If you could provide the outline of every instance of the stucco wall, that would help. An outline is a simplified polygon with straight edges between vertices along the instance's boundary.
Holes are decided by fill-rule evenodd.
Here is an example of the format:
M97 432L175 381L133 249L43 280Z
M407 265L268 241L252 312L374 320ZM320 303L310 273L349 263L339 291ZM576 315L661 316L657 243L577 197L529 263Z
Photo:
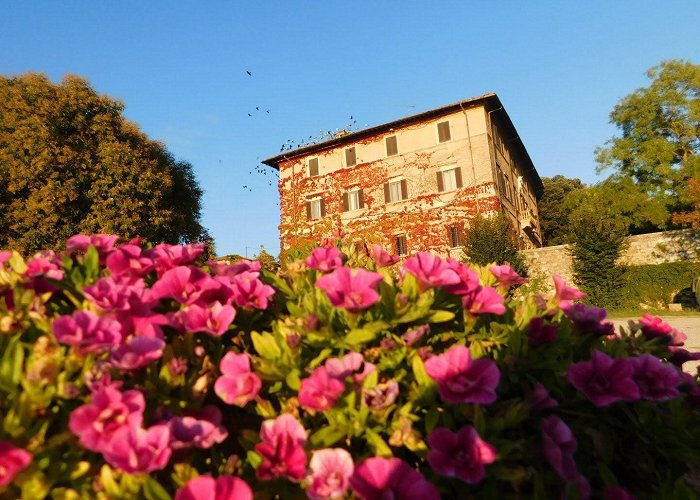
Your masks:
M624 250L619 260L619 264L632 265L644 265L687 260L698 260L700 253L700 233L690 230L662 232L631 236L626 238ZM569 245L561 245L521 251L528 265L531 277L546 277L547 286L552 286L549 277L555 274L561 275L568 283L573 283L572 260L568 251Z

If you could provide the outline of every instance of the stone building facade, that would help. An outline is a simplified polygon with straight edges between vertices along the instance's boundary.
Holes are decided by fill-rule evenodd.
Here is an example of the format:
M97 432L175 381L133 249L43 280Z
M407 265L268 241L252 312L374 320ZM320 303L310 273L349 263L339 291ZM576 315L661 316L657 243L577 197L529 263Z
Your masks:
M353 238L369 243L379 243L401 255L427 250L457 257L461 254L461 240L470 220L478 213L486 215L501 211L509 218L518 234L522 249L541 247L541 236L536 202L542 193L542 183L526 150L498 97L494 94L487 94L356 132L339 134L327 141L284 152L262 162L278 170L281 214L280 232L282 252L314 243L338 230Z

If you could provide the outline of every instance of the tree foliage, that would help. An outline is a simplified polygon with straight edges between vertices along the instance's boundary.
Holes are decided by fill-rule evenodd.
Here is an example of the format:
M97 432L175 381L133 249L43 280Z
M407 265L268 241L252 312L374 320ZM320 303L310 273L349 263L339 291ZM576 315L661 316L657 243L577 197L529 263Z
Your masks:
M674 208L678 203L678 191L689 178L700 178L700 66L684 61L670 60L648 70L647 75L651 81L648 87L640 88L620 101L614 108L610 116L611 120L621 131L621 135L608 141L607 147L597 149L597 159L602 169L612 168L618 176L632 179L646 192L664 199L667 206Z
M465 235L464 254L469 262L480 265L485 265L494 262L499 265L508 264L524 277L527 273L525 261L520 254L513 228L503 214L499 214L489 217L479 215L472 220L468 230Z
M569 216L572 208L565 202L570 193L586 189L585 185L577 178L572 179L559 175L549 178L542 178L544 189L544 193L538 204L538 209L543 241L544 246L557 245L571 243L573 239L569 224Z
M686 202L691 206L690 210L673 214L673 219L674 223L700 230L700 181L696 179L689 179L687 189L682 192Z
M18 77L0 77L0 247L10 247L27 252L45 248L55 248L71 234L102 232L120 234L128 238L139 236L151 241L175 243L210 239L200 223L200 198L202 194L189 163L175 160L162 144L149 139L136 125L123 117L124 104L94 91L87 81L77 76L67 76L58 84L53 84L45 75L29 73Z

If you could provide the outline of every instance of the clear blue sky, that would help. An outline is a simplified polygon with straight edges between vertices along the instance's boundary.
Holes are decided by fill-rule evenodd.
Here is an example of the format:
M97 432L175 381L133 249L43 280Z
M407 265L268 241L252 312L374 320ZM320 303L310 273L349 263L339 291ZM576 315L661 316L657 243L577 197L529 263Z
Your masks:
M275 177L258 162L277 153L286 140L298 141L322 131L346 127L352 114L360 129L487 92L498 93L541 175L578 177L589 183L596 181L593 150L616 132L608 122L609 112L619 99L647 82L644 71L665 59L686 59L700 64L700 3L693 1L480 1L438 2L412 1L293 2L121 1L34 1L0 0L0 74L13 75L32 70L46 72L55 82L68 72L86 77L98 91L124 101L127 115L151 137L162 141L176 157L190 162L204 191L203 223L215 237L218 253L256 254L261 244L273 254L278 254L278 195Z

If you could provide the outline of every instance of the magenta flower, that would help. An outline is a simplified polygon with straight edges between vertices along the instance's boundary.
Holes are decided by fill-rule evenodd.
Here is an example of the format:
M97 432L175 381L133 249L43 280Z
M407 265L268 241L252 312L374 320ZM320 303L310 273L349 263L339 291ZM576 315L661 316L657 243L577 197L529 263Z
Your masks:
M501 287L506 290L515 285L519 285L527 283L527 279L521 277L510 265L502 265L498 266L491 266L489 270L498 280Z
M91 352L103 352L122 342L121 324L110 317L100 317L89 311L77 310L70 316L63 316L55 319L52 325L52 331L58 342L73 346L79 354L85 354Z
M187 331L194 332L198 332L202 331L214 336L221 336L226 332L236 316L236 312L232 305L224 305L219 302L215 302L207 307L205 307L194 304L179 312L180 320Z
M272 420L265 420L261 427L260 435L262 442L254 446L255 450L264 460L255 473L259 479L267 480L279 477L285 477L291 480L301 480L306 472L306 454L304 448L307 437L306 429L291 415L285 413Z
M636 497L634 495L624 488L611 486L604 487L603 496L604 500L635 500Z
M110 276L101 278L92 285L83 288L84 295L94 304L104 311L126 311L131 309L131 301L135 299L140 300L139 296L143 293L145 286L143 280L127 281L116 276Z
M644 354L638 357L630 359L634 367L633 379L639 388L640 396L643 399L661 401L669 400L677 397L681 394L677 388L682 380L677 368L673 365L665 364L657 357L649 354Z
M407 347L412 347L420 341L426 334L430 334L430 325L426 324L407 331L401 335L401 339Z
M258 277L258 273L250 272L243 272L230 278L230 286L233 293L233 300L238 306L246 308L255 308L263 310L268 307L269 299L274 295L275 291L272 287L263 283Z
M391 458L373 457L367 459L355 468L354 474L350 479L350 485L355 494L363 500L379 500L390 499L413 500L439 500L440 496L438 490L422 474L411 467L405 462L398 458Z
M540 411L557 407L560 404L550 395L548 390L541 383L537 383L528 397L526 401L526 407L531 410Z
M660 338L669 346L669 350L675 351L677 347L683 346L687 339L686 335L665 322L660 318L646 313L639 321L643 335L649 339Z
M345 389L344 383L340 380L330 376L325 367L317 367L310 376L302 380L298 395L299 403L302 407L321 411L331 409Z
M539 317L534 317L529 324L527 334L531 347L537 347L543 344L551 342L557 339L557 324L545 323L543 319Z
M605 336L614 335L615 331L615 327L613 323L605 320L607 313L605 309L592 306L582 303L576 303L561 307L565 314L579 331L597 336Z
M371 256L375 263L378 268L385 267L392 265L399 261L399 257L388 253L384 249L380 244L374 244L371 249Z
M425 363L426 372L438 385L438 391L442 399L449 403L460 403L491 404L497 399L495 390L499 383L500 373L494 361L483 358L472 361L469 349L463 346L455 346L440 355L429 358Z
M323 272L328 272L340 267L343 265L341 252L337 247L333 246L331 247L320 247L314 248L309 256L305 261L306 266L311 269Z
M106 259L106 264L113 276L133 276L135 277L144 276L153 269L153 261L145 255L140 247L134 244L124 244L110 252Z
M253 500L253 494L249 485L243 480L237 477L231 476L220 476L215 479L208 475L204 475L191 479L180 489L176 493L174 500Z
M13 254L12 251L8 251L7 250L3 251L0 251L0 265L2 265L11 258Z
M200 242L195 244L180 245L160 244L146 251L144 254L152 260L158 276L161 276L168 270L178 266L185 266L193 263L204 251L204 243Z
M261 263L258 261L253 261L246 259L242 259L232 264L228 264L224 262L214 261L207 261L207 264L216 276L223 276L232 277L245 272L258 273L258 277L261 270Z
M116 235L101 234L86 235L80 234L70 237L66 242L66 248L72 252L85 252L90 246L94 246L97 251L100 258L100 263L104 264L106 258L113 249L119 237Z
M545 459L563 480L568 481L574 481L579 475L578 469L573 457L577 447L577 441L571 429L557 416L551 415L541 421L540 426L542 445L542 453Z
M554 298L561 308L564 308L572 304L572 301L578 299L586 297L588 295L575 288L568 286L562 277L558 275L554 275L553 278L555 286L555 294Z
M131 474L150 472L162 469L166 467L172 453L170 446L170 429L168 425L162 424L145 429L139 427L123 426L115 432L110 440L101 450L104 458L109 464Z
M196 303L206 291L219 288L221 285L206 273L197 267L191 266L179 266L165 271L158 281L155 282L151 288L151 295L154 300L165 298L171 298L182 304L189 305Z
M475 271L465 264L452 258L448 258L447 262L449 266L459 278L458 282L454 284L444 286L443 288L450 293L457 295L464 295L474 293L481 286L479 276Z
M589 399L595 406L606 406L621 400L632 401L640 398L640 389L632 378L635 371L634 363L630 359L620 358L615 359L596 349L591 355L591 360L573 364L568 368L567 375L569 382Z
M446 261L435 255L429 252L421 252L406 260L403 264L402 271L411 273L417 279L420 290L426 290L434 287L438 287L448 285L454 285L460 282L460 278L452 267Z
M129 371L138 369L147 365L156 360L161 358L165 347L165 342L158 338L153 338L141 336L136 336L131 338L128 342L112 350L109 356L108 361L112 366L121 370Z
M325 292L333 306L346 309L351 312L356 312L369 308L380 300L375 288L383 279L380 274L362 269L353 269L346 267L336 268L332 273L320 277L316 282L316 286Z
M228 434L227 430L221 425L222 415L220 410L215 406L210 405L203 408L193 416L188 415L180 417L173 417L167 422L170 428L171 440L170 446L174 450L193 447L204 449L209 448L215 444L223 442L227 438Z
M348 377L352 375L354 383L360 383L368 375L376 369L375 365L364 360L362 354L355 352L351 352L340 358L328 358L324 364L328 376L343 381Z
M354 471L354 465L352 457L346 450L339 448L332 449L323 449L314 451L309 466L309 473L308 478L310 485L306 492L308 498L315 500L338 499L344 498L346 492L349 487L349 481Z
M96 389L92 394L92 401L77 408L71 412L68 426L71 432L77 436L81 445L88 450L99 452L103 450L117 432L124 427L141 427L145 405L144 395L138 390L131 390L121 393L115 385L105 385Z
M24 449L15 446L11 443L7 441L0 441L0 487L6 486L12 482L14 478L19 472L27 467L32 460L32 455Z
M250 368L250 359L247 353L237 354L233 352L228 352L222 359L220 363L220 370L222 374L216 381L214 387L215 393L226 403L242 407L255 398L262 387L262 383L260 379Z
M465 309L472 315L489 313L499 315L505 314L506 309L504 305L505 298L491 287L485 286L480 286L471 292L463 295L462 302Z
M443 476L457 478L469 484L477 484L482 480L485 474L485 464L493 463L496 459L496 449L481 438L473 426L465 426L455 433L446 428L436 428L431 434L428 439L431 450L427 457L428 462L434 471Z
M672 350L672 355L668 359L669 362L680 368L685 362L690 361L695 361L700 360L700 352L691 352L685 349L680 348L676 348Z

